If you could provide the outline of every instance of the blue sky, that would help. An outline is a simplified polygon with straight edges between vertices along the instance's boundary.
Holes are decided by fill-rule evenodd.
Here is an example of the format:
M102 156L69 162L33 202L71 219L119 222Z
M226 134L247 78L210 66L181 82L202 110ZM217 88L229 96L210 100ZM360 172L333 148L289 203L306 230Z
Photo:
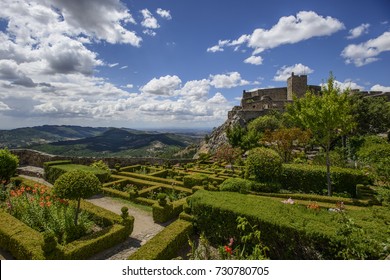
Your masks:
M319 85L333 72L340 86L369 90L390 91L390 1L294 1L286 0L262 1L252 0L232 1L193 0L155 1L84 0L3 0L0 4L0 129L49 124L62 124L140 128L189 128L218 126L225 120L229 109L238 104L243 90L272 87L284 87L291 72L308 75L309 84Z

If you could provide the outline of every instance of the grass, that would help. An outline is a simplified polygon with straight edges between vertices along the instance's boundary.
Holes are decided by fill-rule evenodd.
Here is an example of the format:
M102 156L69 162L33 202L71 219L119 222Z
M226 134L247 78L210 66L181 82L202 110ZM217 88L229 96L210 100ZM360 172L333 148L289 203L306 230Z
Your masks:
M129 208L135 208L144 211L144 212L148 212L148 214L151 214L152 212L152 207L145 205L135 203L128 200L126 200L121 198L113 197L112 199L123 204L125 204L129 206Z

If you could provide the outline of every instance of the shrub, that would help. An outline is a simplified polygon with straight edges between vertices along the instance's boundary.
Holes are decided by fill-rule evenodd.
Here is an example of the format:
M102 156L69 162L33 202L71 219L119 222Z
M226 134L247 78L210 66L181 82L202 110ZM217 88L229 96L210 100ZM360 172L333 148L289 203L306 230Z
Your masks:
M330 161L332 166L342 167L346 167L347 163L340 151L330 151L329 155L330 157ZM316 155L313 160L313 164L317 165L321 165L326 166L326 154L324 153L320 153Z
M110 173L110 169L107 164L102 161L104 160L101 160L93 162L90 166L93 167L103 170L109 173Z
M45 162L44 167L44 176L47 181L53 184L54 184L57 179L63 174L69 171L76 170L80 170L87 171L96 175L99 180L103 183L107 181L110 177L110 173L107 172L101 169L89 166L75 164L71 164L67 163L64 161L65 162L60 162L60 164L55 164L55 162L49 162L52 164L48 165Z
M15 173L19 163L19 160L17 156L12 154L11 153L8 149L1 149L0 152L0 182L2 181L9 182L10 179Z
M238 192L242 193L246 193L250 190L252 189L253 183L252 181L244 179L238 178L230 178L226 180L219 186L220 191Z
M129 260L169 260L177 256L180 249L188 243L188 236L192 234L193 226L192 228L192 223L182 220L177 220L168 226L162 231L155 236L133 254L128 257Z
M256 225L261 232L261 239L270 250L269 255L271 259L339 259L338 253L347 246L336 232L338 227L337 218L340 214L321 209L317 211L311 211L302 205L288 205L276 200L268 198L227 192L222 193L198 191L188 200L194 217L197 230L203 231L213 245L221 245L231 238L238 240L240 235L236 225L237 217L245 217L252 225ZM387 225L383 222L390 218L390 214L386 211L378 208L374 211L349 210L349 215L364 232L365 239L357 242L365 243L367 239L374 241L366 244L363 249L368 259L380 259L384 248L382 244L388 238Z
M277 181L282 171L282 160L278 154L274 150L266 148L255 148L250 151L245 163L246 169L246 178L253 177L256 181L263 182L272 182Z
M283 164L283 171L280 177L280 182L283 189L287 189L291 191L298 191L306 193L313 193L322 194L324 189L326 189L326 166L318 166L298 164ZM356 184L367 184L371 183L371 179L361 171L352 169L333 167L331 169L332 187L334 192L340 193L347 192L353 197L356 197Z
M194 174L192 175L188 175L183 178L183 181L184 187L189 188L191 188L195 186L201 186L203 185L203 181L207 181L208 180L208 176L204 174Z
M77 224L78 214L80 207L80 202L81 198L87 198L97 193L101 190L101 184L97 177L92 173L80 170L74 170L66 173L60 176L56 181L54 185L53 191L58 197L63 198L77 200L78 202L75 218L75 224Z

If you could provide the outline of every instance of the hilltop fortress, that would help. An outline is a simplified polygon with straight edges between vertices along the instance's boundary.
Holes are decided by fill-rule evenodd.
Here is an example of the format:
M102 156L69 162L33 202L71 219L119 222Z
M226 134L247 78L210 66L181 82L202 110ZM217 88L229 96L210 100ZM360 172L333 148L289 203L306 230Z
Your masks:
M294 72L287 80L287 87L259 89L251 91L243 91L243 94L240 106L233 107L231 111L228 112L228 119L231 120L236 116L240 118L245 123L260 116L267 114L271 110L283 111L287 103L293 102L293 94L299 98L303 97L307 91L317 93L321 91L321 86L311 85L307 85L307 75L294 75ZM351 92L358 92L363 95L369 97L386 97L390 102L390 92L363 92L359 90L351 90Z

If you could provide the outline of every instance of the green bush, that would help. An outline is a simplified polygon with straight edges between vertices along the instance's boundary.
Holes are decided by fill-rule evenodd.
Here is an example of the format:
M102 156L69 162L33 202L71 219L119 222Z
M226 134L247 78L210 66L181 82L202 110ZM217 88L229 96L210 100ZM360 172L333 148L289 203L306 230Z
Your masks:
M188 238L192 233L193 228L192 223L187 221L181 220L177 220L168 226L162 231L155 236L133 254L128 257L129 260L169 260L178 256L178 251L184 247L188 242Z
M168 221L171 219L173 210L173 205L170 203L163 206L157 203L154 203L152 207L153 218L154 222L159 223L163 223Z
M245 162L246 172L245 174L247 178L254 177L255 180L261 182L275 182L279 177L282 171L282 160L278 154L274 150L266 148L256 148L251 150Z
M279 179L283 189L286 189L292 191L297 191L307 193L313 193L322 194L324 189L327 189L326 170L326 166L318 166L298 164L283 164L283 171ZM352 197L356 197L356 184L370 184L372 180L361 171L353 169L335 167L331 167L331 171L332 187L334 192L341 193L345 192L349 193Z
M15 173L19 163L19 160L17 156L12 154L11 153L8 149L1 149L0 152L0 182L4 181L7 183L10 179Z
M322 209L314 211L301 205L289 205L269 198L226 192L217 192L197 191L189 200L191 212L194 217L197 230L204 232L209 241L216 247L226 243L232 237L237 241L239 234L236 224L237 217L245 217L252 225L256 225L261 232L261 238L265 246L269 248L269 258L274 259L337 259L341 257L337 254L346 248L342 237L336 233L340 227L337 218L340 214ZM349 210L348 214L364 232L364 238L359 241L355 239L362 247L367 259L376 259L383 258L383 243L387 243L388 233L388 226L383 222L390 218L390 214L378 207L375 211Z
M330 161L332 166L342 167L346 167L347 165L347 163L340 151L330 151L329 155L330 157ZM324 153L319 153L314 157L313 162L314 165L321 165L326 166L326 154Z
M92 173L97 177L98 177L99 181L103 183L109 180L110 176L110 173L98 168L83 165L71 164L63 162L64 163L58 164L52 164L55 162L49 162L52 163L44 167L44 178L49 182L53 184L54 184L57 179L63 174L69 171L77 170L81 170L86 171Z
M238 178L230 178L226 180L219 186L220 191L226 191L233 192L246 193L252 189L252 187L254 184L252 181L244 179Z
M208 176L204 174L195 174L191 175L188 175L183 177L183 181L184 187L189 188L191 188L195 186L201 186L203 185L203 181L208 180Z
M100 169L107 172L108 173L110 173L110 169L107 164L102 161L104 160L101 160L93 162L90 166L96 168Z
M253 183L251 190L256 192L273 193L277 193L279 192L281 188L281 184L278 182L270 182L262 183L258 182L254 184Z

